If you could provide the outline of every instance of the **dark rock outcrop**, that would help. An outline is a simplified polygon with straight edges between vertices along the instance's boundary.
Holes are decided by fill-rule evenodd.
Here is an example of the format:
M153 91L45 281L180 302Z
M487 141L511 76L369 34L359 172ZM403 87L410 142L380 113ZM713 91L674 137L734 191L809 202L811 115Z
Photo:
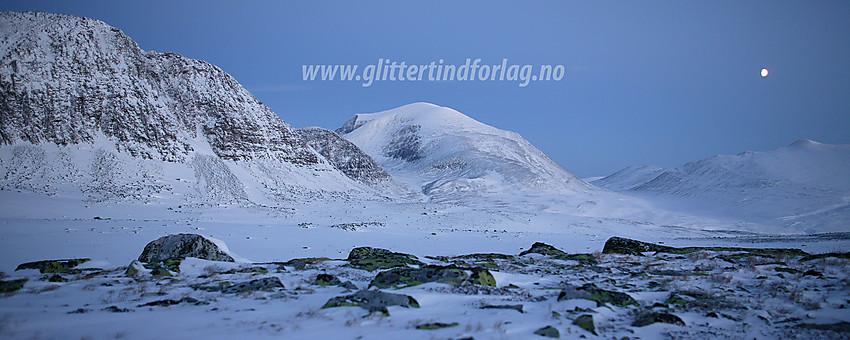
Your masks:
M229 262L236 262L233 258L219 249L214 243L199 235L195 234L177 234L162 237L147 244L142 253L138 259L142 262L160 262L175 258L180 258L193 257L207 260Z
M361 183L372 186L391 179L390 175L376 162L367 154L360 149L354 144L344 139L333 131L317 127L308 127L297 130L305 140L307 144L317 151L335 168L341 171L350 178Z

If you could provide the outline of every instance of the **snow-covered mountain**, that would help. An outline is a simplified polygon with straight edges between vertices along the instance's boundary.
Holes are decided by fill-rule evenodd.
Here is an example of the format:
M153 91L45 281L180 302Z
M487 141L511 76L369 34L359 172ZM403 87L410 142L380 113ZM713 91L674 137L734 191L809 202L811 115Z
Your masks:
M372 157L392 175L419 189L433 199L440 200L453 199L497 193L541 193L570 194L592 191L593 188L554 162L515 132L501 130L481 123L452 109L427 103L416 103L373 114L357 114L335 132L358 146Z
M1 187L98 199L130 197L152 199L165 193L198 194L213 200L244 201L278 201L300 196L370 191L354 181L374 186L381 178L345 177L359 164L349 164L344 174L306 143L307 139L259 101L232 77L214 65L175 54L144 51L118 29L96 20L59 14L2 12L0 16L0 145Z
M612 190L670 199L680 206L694 208L703 213L715 213L764 223L779 224L806 230L825 230L846 231L850 220L850 145L829 145L807 140L799 140L786 147L764 152L746 152L736 155L720 155L688 163L680 167L671 169L659 169L651 167L630 167L592 183Z

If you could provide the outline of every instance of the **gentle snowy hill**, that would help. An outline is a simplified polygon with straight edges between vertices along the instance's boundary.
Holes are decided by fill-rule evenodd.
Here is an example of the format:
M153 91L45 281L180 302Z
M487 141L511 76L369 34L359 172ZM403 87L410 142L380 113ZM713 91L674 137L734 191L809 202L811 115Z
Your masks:
M452 109L425 103L415 103L387 111L371 114L358 114L336 131L358 146L371 156L393 175L417 188L433 199L450 200L496 193L546 193L571 194L594 190L590 186L558 165L516 133L502 130L480 123Z
M846 231L850 220L850 145L831 145L801 139L786 147L764 152L745 152L734 156L720 155L688 163L675 169L628 168L592 183L606 188L644 195L672 198L682 206L692 207L703 213L716 213L764 223L779 224L797 228L801 231Z
M0 161L3 171L1 188L82 197L96 200L128 197L153 199L170 192L186 195L199 195L211 201L272 202L307 196L336 196L372 191L352 181L308 145L304 137L258 100L229 75L214 65L172 53L145 52L119 30L97 20L59 14L2 12L0 17Z
M617 191L629 190L637 186L653 179L659 175L665 170L661 168L653 166L630 166L611 175L593 179L590 183L598 186Z

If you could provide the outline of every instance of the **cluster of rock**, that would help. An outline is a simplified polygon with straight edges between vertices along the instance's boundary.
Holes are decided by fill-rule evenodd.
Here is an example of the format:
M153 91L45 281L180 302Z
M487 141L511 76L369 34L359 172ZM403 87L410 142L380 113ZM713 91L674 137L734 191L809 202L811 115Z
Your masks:
M42 280L53 282L91 279L124 270L124 275L140 280L170 280L205 294L224 294L236 297L264 293L269 298L285 297L289 294L311 294L303 288L287 289L280 278L321 269L309 282L316 287L341 287L343 294L329 298L320 308L358 307L367 311L366 316L390 316L390 307L426 308L410 294L394 293L422 285L426 291L491 296L510 296L532 304L544 301L566 302L584 300L594 302L596 306L614 311L623 327L643 327L654 324L692 327L680 316L686 313L703 313L706 318L723 318L744 325L752 307L747 305L749 290L738 284L739 293L720 285L718 290L698 291L677 286L675 278L706 277L716 280L717 273L743 270L750 266L771 266L774 277L760 276L757 280L811 279L824 294L848 293L830 281L830 273L798 269L810 261L821 261L819 266L848 259L848 253L810 255L798 249L731 248L699 247L677 248L615 237L608 240L601 254L569 254L540 241L518 255L487 253L452 256L431 256L421 259L413 255L373 247L360 247L352 250L346 259L308 258L279 262L241 264L238 268L216 271L191 279L179 274L181 262L190 257L212 261L233 262L235 258L201 235L179 234L166 236L149 243L136 261L125 269L106 270L79 267L90 259L49 260L21 264L16 270L38 270ZM776 326L773 334L847 335L848 323L820 324L790 318L786 320L764 320ZM598 321L600 315L591 308L577 308L561 312L552 311L552 319L567 318L573 326L595 335L615 334L610 320ZM555 287L542 287L544 294L509 282L497 283L491 270L520 275L556 276L568 279ZM139 303L136 308L167 307L177 305L207 305L217 302L200 296L171 298ZM713 261L729 264L726 268L650 269L666 263ZM10 294L25 287L28 279L0 280L0 292ZM666 300L653 302L635 298L634 291L669 292ZM513 310L526 314L525 304L485 303L477 308ZM454 328L459 322L424 322L416 325L415 329L430 330ZM557 338L561 334L556 323L538 328L533 334ZM110 312L129 312L133 308L112 305L101 309ZM354 279L358 283L340 280L339 275L372 279ZM690 333L683 327L679 335L704 335L712 333ZM80 308L69 313L87 313L90 309ZM544 293L556 288L556 296ZM600 321L608 325L599 329ZM788 261L796 261L796 269Z

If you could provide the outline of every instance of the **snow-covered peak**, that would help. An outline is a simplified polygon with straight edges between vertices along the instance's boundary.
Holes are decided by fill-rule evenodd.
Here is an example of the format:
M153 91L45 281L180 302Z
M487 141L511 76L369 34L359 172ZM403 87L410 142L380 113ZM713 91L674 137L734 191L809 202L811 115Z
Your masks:
M444 199L455 199L459 193L474 196L492 193L540 192L570 194L592 188L558 165L516 133L495 128L477 121L455 110L427 103L414 103L390 110L369 114L358 114L337 131L345 138L353 142L371 156L393 175L407 182L433 198Z

